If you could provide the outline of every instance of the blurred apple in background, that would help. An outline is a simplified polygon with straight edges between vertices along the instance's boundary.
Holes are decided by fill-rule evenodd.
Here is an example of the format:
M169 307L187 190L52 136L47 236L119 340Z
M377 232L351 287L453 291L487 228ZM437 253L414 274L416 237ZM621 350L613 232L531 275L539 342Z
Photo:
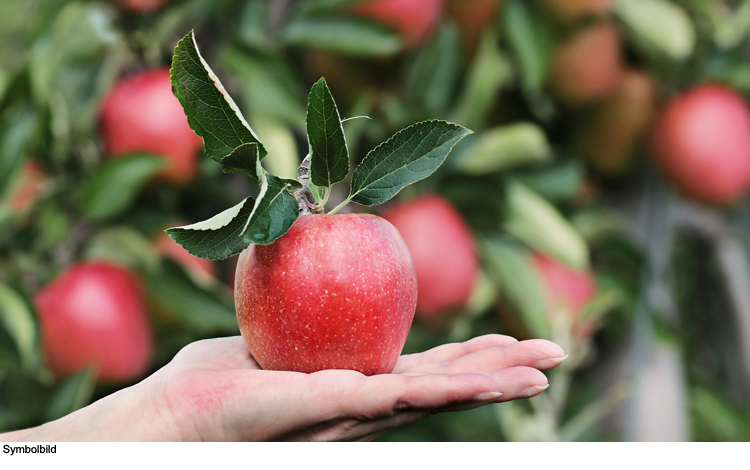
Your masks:
M311 82L325 76L326 81L336 100L346 104L351 104L359 95L367 90L388 90L394 86L398 73L394 72L400 68L401 62L400 58L366 58L346 57L322 51L311 51L307 56L307 64L310 71Z
M412 200L393 204L382 216L395 226L404 238L412 254L417 274L418 288L417 316L425 318L435 316L453 309L459 310L465 307L472 292L479 269L479 265L473 236L467 224L456 208L444 198L435 194L428 194Z
M612 23L598 23L576 32L559 45L555 51L550 78L550 86L553 93L566 105L579 105L588 104L602 99L610 95L616 90L622 72L621 49L621 41L617 30Z
M355 15L369 18L396 29L402 36L407 46L412 47L419 46L427 40L435 30L441 19L444 7L445 0L367 0L352 6L351 10Z
M101 113L101 131L104 141L107 156L113 158L137 152L149 153L164 156L167 161L167 167L159 174L162 179L178 183L187 183L194 179L198 171L197 154L202 147L202 139L195 134L189 126L185 115L178 101L172 93L168 66L132 75L123 79L114 87L104 101Z
M568 24L573 23L583 18L593 16L603 16L610 12L612 7L612 0L536 0L555 17L562 22Z
M729 88L716 84L705 84L696 87L674 98L663 111L654 128L651 143L653 155L665 174L687 195L703 203L723 205L735 202L745 193L750 185L750 112L744 99Z
M649 129L656 114L657 91L655 82L645 71L634 69L629 69L623 72L614 94L593 109L573 130L576 150L585 157L592 167L603 174L614 175L621 173L632 166L636 149Z
M467 59L471 59L474 55L480 42L482 35L487 28L497 20L498 12L503 0L449 0L448 7L449 16L454 20L457 25L460 32L464 54Z
M551 322L555 322L554 315L564 314L572 327L573 337L580 339L588 337L593 333L595 326L593 322L580 320L580 316L587 304L593 300L597 291L596 283L591 273L586 270L576 270L549 256L534 252L532 256L534 266L542 281L546 298L546 310Z
M32 208L39 196L47 179L38 164L33 161L27 160L21 165L20 175L11 190L7 205L12 212L25 212Z
M117 265L105 262L87 262L74 265L62 273L49 285L36 294L35 302L39 315L43 337L43 346L48 366L57 377L64 377L94 364L98 380L102 382L122 382L138 379L147 372L152 353L152 336L144 298L138 279L129 271Z
M174 0L113 0L113 3L122 9L137 13L150 12L158 10Z

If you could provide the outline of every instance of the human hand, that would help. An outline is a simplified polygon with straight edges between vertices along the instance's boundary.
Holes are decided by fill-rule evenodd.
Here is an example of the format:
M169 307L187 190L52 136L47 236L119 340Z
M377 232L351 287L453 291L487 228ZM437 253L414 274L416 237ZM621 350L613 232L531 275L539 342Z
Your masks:
M258 440L369 440L389 429L411 423L437 412L465 410L493 403L535 396L548 387L547 377L540 371L557 366L565 360L564 352L556 344L543 340L518 341L507 336L487 335L463 343L447 344L419 354L402 356L393 373L368 377L350 370L326 370L310 374L262 370L248 352L240 336L199 341L186 347L167 365L139 384L94 404L98 412L85 414L83 410L39 428L26 438L36 440L167 440L253 441ZM85 427L74 427L76 417ZM84 425L86 419L94 421L95 425Z

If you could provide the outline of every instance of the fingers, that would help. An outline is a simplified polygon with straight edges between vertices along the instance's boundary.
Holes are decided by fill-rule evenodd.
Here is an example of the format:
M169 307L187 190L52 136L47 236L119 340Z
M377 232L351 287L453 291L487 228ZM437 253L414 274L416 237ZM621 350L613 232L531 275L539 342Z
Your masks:
M457 358L483 349L504 346L518 342L516 339L509 336L493 334L474 338L463 343L453 343L440 346L422 353L407 355L401 357L393 373L398 374L422 364L451 361Z
M256 369L260 368L249 352L241 336L207 339L194 342L186 346L173 358L172 363L177 366L188 366L192 368L215 369L219 370L232 369Z
M562 349L554 343L544 340L528 340L507 345L478 350L471 353L441 362L425 362L402 370L401 373L410 374L435 374L439 373L452 374L470 372L476 372L485 373L509 367L526 366L544 370L555 367L564 361L566 357Z

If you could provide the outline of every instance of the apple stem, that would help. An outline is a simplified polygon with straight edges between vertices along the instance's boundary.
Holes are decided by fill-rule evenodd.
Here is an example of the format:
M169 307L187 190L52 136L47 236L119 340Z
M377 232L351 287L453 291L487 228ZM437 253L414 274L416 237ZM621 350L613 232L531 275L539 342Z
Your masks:
M333 215L334 214L350 202L350 198L347 198L340 204L328 213L329 215Z

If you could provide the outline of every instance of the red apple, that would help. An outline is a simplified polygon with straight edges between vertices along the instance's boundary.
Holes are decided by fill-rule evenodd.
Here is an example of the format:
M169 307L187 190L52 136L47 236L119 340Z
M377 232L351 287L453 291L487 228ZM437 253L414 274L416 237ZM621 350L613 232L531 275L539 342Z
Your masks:
M563 102L569 105L579 105L594 102L610 95L616 90L622 71L621 54L621 39L616 29L611 23L600 23L577 32L558 46L554 56L550 78L551 91Z
M124 268L105 262L87 262L77 264L64 272L51 284L36 294L35 301L42 329L44 350L48 365L54 374L62 378L81 370L91 364L95 364L98 380L105 382L122 382L140 378L147 370L152 354L151 332L143 295L137 278Z
M140 13L156 11L172 1L173 0L112 0L116 5L122 9L137 13Z
M665 174L688 196L705 203L722 205L734 203L744 194L750 185L750 113L744 99L729 88L716 84L704 84L690 90L675 98L661 114L653 131L651 143L653 155Z
M263 369L300 371L308 373L325 369L352 369L367 375L389 373L393 370L406 340L414 314L417 298L417 281L413 262L406 244L396 229L384 219L369 214L317 215L300 215L287 234L268 245L251 245L239 257L235 281L235 302L240 331L251 354Z
M355 4L351 9L352 13L359 16L370 18L395 29L399 32L408 46L415 47L425 42L435 30L440 21L444 6L444 0L369 0Z
M40 194L47 179L37 163L32 161L27 160L22 164L21 169L20 176L11 192L8 202L9 209L14 212L26 212L34 205Z
M160 177L166 180L179 183L186 183L192 180L197 172L197 153L202 146L202 139L193 132L189 125L181 105L172 92L169 72L169 68L165 67L140 73L124 79L118 83L105 99L101 113L101 129L108 157L117 157L136 152L144 152L164 156L168 166L160 173Z
M656 113L657 90L654 81L645 71L630 69L623 73L614 94L603 101L574 129L577 149L595 169L605 174L613 175L621 173L629 168L632 164L636 149L649 129Z
M537 0L542 6L563 23L573 23L583 18L590 16L603 16L609 13L612 8L612 0Z
M463 45L465 56L469 58L473 57L480 42L484 30L497 20L499 6L502 4L502 0L449 0L448 9L450 17L454 20L459 30Z
M154 248L161 256L170 258L185 268L190 274L203 281L210 282L214 281L217 276L216 266L212 260L197 257L191 254L178 244L163 231L154 238ZM187 225L183 223L170 224L171 227Z
M384 218L393 224L399 231L409 247L413 257L419 285L417 308L417 315L424 318L431 317L452 309L462 309L467 303L472 292L479 269L479 265L472 233L460 213L445 199L435 194L429 194L413 200L395 205L384 214Z

